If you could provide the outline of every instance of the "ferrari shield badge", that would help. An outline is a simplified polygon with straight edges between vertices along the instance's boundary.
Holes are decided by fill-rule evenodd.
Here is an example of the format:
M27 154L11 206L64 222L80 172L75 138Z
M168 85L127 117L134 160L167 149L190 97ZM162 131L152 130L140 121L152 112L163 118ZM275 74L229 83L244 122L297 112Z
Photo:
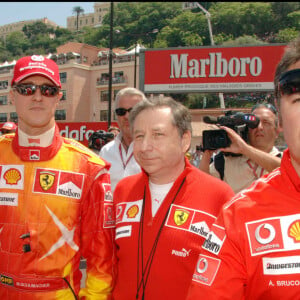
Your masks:
M39 179L40 185L42 188L42 189L46 191L50 189L52 186L54 182L55 178L55 174L48 171L43 171L45 172L41 172L40 175Z
M176 209L174 215L174 220L176 224L177 225L179 226L184 224L187 220L189 216L190 212L185 210L180 209Z

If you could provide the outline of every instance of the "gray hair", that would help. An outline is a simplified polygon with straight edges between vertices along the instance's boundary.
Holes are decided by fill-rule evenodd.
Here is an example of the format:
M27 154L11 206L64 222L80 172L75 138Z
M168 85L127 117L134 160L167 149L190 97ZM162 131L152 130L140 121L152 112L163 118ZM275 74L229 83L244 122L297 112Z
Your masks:
M192 120L189 110L183 105L170 97L163 97L161 98L154 98L150 100L140 102L136 104L132 110L129 115L129 119L131 130L133 132L133 125L136 118L141 112L147 109L153 109L163 107L168 107L171 109L172 117L172 121L173 125L177 128L180 135L182 137L184 133L188 132L188 131L192 133L191 118Z
M131 96L136 95L141 97L141 100L146 100L146 98L143 92L135 88L131 87L127 87L122 89L116 94L115 101L115 109L119 107L119 102L122 97L126 95L127 96Z

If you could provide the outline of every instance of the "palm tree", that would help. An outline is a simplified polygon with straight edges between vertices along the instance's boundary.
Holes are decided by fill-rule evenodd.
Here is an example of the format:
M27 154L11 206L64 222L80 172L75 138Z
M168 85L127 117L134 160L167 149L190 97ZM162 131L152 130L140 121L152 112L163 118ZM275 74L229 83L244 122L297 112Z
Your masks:
M74 7L73 8L73 13L76 14L77 20L77 24L76 22L77 27L77 31L78 33L79 23L79 15L82 13L84 13L84 9L82 7L78 6Z

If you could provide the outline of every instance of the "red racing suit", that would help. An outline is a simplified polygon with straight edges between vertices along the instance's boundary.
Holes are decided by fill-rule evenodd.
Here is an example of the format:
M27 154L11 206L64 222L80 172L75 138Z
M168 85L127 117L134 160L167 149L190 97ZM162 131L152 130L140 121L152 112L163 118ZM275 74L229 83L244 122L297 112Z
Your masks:
M146 300L181 300L185 298L193 271L199 252L202 243L217 215L223 203L231 198L234 194L229 185L195 168L186 160L186 166L184 170L174 183L171 189L163 201L154 218L151 211L151 198L149 188L149 176L143 171L138 174L126 177L119 182L114 192L114 205L116 205L116 235L118 270L116 285L113 291L113 300L133 300L138 293L138 299L142 299L143 291Z
M300 183L300 179L291 163L289 151L285 150L280 168L253 183L249 188L239 193L227 204L223 208L206 240L196 265L187 299L208 299L212 300L219 299L247 299L251 300L260 299L287 299L294 300L300 298Z
M100 158L78 142L61 137L56 125L53 143L48 147L22 147L18 145L18 130L15 135L8 135L0 137L0 296L1 300L63 299L64 300L75 299L75 295L80 295L80 299L108 299L112 288L112 279L114 264L114 224L112 210L112 198L110 189L109 166ZM87 272L86 287L79 292L81 275L79 264L81 255L87 259Z

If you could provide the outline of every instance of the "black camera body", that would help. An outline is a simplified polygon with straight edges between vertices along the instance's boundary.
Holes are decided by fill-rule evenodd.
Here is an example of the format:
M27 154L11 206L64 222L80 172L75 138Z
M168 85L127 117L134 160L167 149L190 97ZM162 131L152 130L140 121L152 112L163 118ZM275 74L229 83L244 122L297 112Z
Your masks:
M212 124L217 124L223 126L229 127L235 131L248 143L248 130L249 128L253 129L257 127L260 121L258 117L253 114L248 114L241 112L237 112L227 111L224 116L218 117L217 118L213 117L205 116L203 119L205 123ZM228 136L226 130L203 130L203 151L208 150L215 150L221 148L225 148L230 146L231 142L230 138Z
M91 149L98 150L100 151L103 146L109 141L114 138L114 134L110 132L107 132L103 130L99 130L94 132L90 135L90 136L88 140L88 147Z

